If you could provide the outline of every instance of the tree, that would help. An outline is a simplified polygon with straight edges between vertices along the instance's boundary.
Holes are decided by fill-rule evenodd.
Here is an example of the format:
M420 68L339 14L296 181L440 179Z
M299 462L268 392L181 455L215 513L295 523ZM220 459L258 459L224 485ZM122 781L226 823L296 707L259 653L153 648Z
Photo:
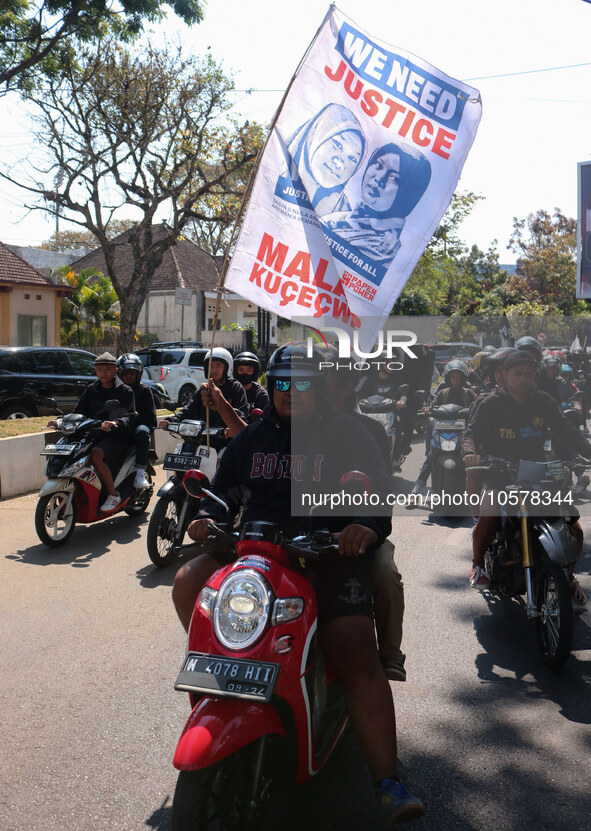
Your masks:
M41 244L40 248L47 250L60 252L78 248L91 249L96 248L97 240L91 231L79 229L77 230L65 230L59 231L59 234L54 233L50 238ZM109 238L113 239L136 224L134 220L121 220L113 219L109 224Z
M10 88L31 89L43 74L54 78L74 60L77 42L89 42L110 32L124 41L142 32L144 21L154 22L165 16L165 7L171 7L188 25L202 21L204 0L73 0L18 0L0 5L0 86Z
M517 272L534 296L532 300L538 300L550 308L568 314L572 313L575 304L576 284L576 220L567 217L556 207L552 216L544 210L540 210L524 219L514 218L513 223L514 228L509 247L518 255Z
M244 126L244 149L252 156L252 161L240 167L221 185L216 187L199 201L198 207L193 213L193 223L187 225L185 236L193 241L212 256L225 255L230 247L232 232L239 213L243 195L246 189L256 154L264 142L264 130L261 124L247 122Z
M470 192L458 192L453 195L450 204L395 305L392 314L450 314L459 309L463 312L467 311L470 303L478 296L477 280L470 270L462 267L461 257L467 250L459 235L459 227L474 206L482 197Z
M109 39L94 50L86 49L61 77L50 80L44 94L31 96L39 110L38 135L52 159L29 184L13 173L1 175L46 201L26 206L48 211L91 231L101 249L121 306L118 350L131 348L137 320L153 276L167 249L175 243L206 198L218 193L236 193L236 179L240 171L254 160L258 148L251 123L239 124L228 118L233 83L211 57L201 60L182 56L180 46L158 50L148 47L139 57ZM117 269L110 229L121 206L138 214L139 218L126 237L133 255L133 270L130 282L124 286ZM156 212L169 210L168 225L155 222ZM60 172L61 185L47 188L46 181L57 181L56 172ZM155 233L156 225L166 233Z
M61 340L64 345L94 347L105 338L106 330L116 331L118 327L119 313L117 307L118 299L111 281L97 269L92 268L84 269L77 274L67 266L55 270L57 274L61 274L67 284L76 289L72 295L62 300L61 319Z

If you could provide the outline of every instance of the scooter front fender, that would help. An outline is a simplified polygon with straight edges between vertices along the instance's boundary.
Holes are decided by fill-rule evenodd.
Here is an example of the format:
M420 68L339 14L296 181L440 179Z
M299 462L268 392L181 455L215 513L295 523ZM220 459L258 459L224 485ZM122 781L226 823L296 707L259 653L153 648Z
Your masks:
M39 496L43 497L50 494L58 492L63 493L67 493L75 491L75 481L72 479L56 478L58 479L50 479L45 482L40 491Z
M265 735L273 733L285 737L285 731L277 712L271 704L228 698L213 698L207 697L201 699L193 710L177 746L173 761L174 767L180 770L193 770L205 768L235 752Z

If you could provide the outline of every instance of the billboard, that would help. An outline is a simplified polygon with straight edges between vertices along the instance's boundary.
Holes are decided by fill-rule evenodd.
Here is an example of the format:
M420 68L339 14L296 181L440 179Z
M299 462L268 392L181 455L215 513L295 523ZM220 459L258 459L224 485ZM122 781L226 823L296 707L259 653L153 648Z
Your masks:
M578 195L577 258L577 299L591 299L591 161L578 163Z

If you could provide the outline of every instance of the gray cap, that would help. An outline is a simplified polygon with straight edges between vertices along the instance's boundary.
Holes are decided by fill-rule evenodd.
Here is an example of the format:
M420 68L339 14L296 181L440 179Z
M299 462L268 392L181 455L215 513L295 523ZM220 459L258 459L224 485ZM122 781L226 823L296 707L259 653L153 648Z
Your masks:
M94 363L95 365L102 364L111 364L116 366L116 358L112 354L108 352L104 352L95 359Z

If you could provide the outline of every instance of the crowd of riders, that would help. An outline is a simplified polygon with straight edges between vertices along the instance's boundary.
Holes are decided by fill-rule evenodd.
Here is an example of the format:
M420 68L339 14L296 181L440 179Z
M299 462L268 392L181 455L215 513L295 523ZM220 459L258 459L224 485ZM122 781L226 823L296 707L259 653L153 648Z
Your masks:
M390 490L411 448L411 438L419 416L448 403L471 409L461 452L467 471L489 453L510 459L519 458L526 443L531 458L542 458L548 433L563 452L591 457L591 446L584 435L591 385L584 353L545 349L535 337L522 337L511 347L484 346L468 363L456 358L437 368L433 352L427 345L414 347L417 358L395 370L385 361L374 371L361 374L332 363L335 369L319 371L328 354L310 354L305 344L286 344L275 351L265 367L266 388L260 382L263 366L254 352L242 352L233 357L227 349L215 347L206 354L204 369L207 380L184 408L157 422L153 396L141 380L144 366L137 355L104 353L95 359L96 380L85 390L74 411L99 418L107 400L117 399L122 407L116 418L105 417L101 427L105 434L95 445L91 460L108 496L100 510L113 511L120 498L113 485L113 472L132 442L136 445L136 489L148 488L149 447L153 429L192 418L223 429L227 445L212 483L212 490L231 505L236 516L285 523L293 530L304 521L293 514L293 487L332 487L355 453L378 489ZM424 815L424 807L398 780L394 712L387 680L407 680L401 647L404 598L402 578L394 562L390 516L355 514L313 518L339 534L340 559L316 570L321 627L327 650L345 688L352 721L373 773L381 812L394 823ZM186 562L176 574L172 596L181 622L187 629L199 591L221 561L208 552ZM471 586L481 589L489 585L482 558L497 519L493 516L475 517ZM374 395L390 403L397 422L394 449L381 423L359 413L359 400ZM207 498L187 532L196 543L206 543L209 522L219 519L219 505ZM431 470L431 422L426 426L426 457L414 487L415 494L426 487ZM571 594L577 603L587 601L571 570ZM295 447L293 424L299 423L302 447ZM307 461L296 478L294 460L301 457ZM582 550L582 531L576 521L573 528ZM478 481L477 487L494 487L495 483ZM368 696L372 718L366 719Z

